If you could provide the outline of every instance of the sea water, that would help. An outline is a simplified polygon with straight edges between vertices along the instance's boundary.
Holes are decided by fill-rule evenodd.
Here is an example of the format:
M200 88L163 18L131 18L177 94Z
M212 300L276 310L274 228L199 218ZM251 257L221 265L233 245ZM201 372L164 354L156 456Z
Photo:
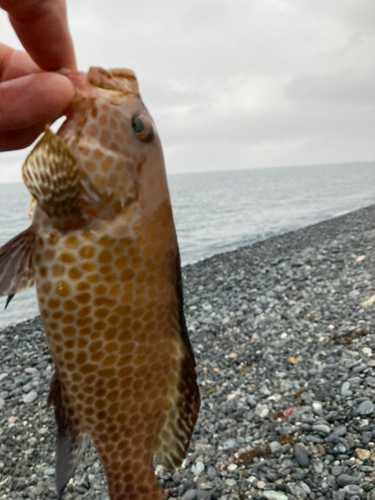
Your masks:
M193 263L204 258L261 240L273 235L300 228L319 221L337 216L371 204L375 202L375 162L352 164L308 166L182 174L170 175L168 179L181 255L182 264ZM30 196L23 184L0 184L0 246L29 226L30 222L27 216L29 208ZM35 291L31 289L16 295L5 312L0 309L0 327L33 317L38 314Z

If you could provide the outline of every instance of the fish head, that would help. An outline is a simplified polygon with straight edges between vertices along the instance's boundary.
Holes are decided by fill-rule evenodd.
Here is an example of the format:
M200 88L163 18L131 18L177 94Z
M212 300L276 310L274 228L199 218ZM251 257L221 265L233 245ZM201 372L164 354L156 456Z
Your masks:
M106 70L94 67L87 73L71 73L67 75L76 87L76 96L67 111L67 119L58 134L70 148L73 155L77 160L82 175L107 207L110 206L114 214L119 213L135 200L139 200L143 208L151 210L169 198L162 149L155 125L140 96L137 79L131 70L121 69Z

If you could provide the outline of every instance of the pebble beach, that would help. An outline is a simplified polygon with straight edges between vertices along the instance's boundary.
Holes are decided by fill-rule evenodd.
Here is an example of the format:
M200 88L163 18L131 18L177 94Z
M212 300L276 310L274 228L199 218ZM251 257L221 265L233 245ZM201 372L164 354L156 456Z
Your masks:
M186 319L197 362L197 370L202 399L201 410L188 455L179 471L170 471L156 464L156 473L167 497L181 500L248 499L291 500L300 499L375 500L375 335L373 329L375 306L371 304L375 288L375 205L364 209L198 262L183 268ZM0 500L51 500L57 498L54 483L54 444L55 428L53 410L45 407L53 367L39 318L0 329ZM104 473L94 448L88 443L86 453L64 495L65 500L108 500Z

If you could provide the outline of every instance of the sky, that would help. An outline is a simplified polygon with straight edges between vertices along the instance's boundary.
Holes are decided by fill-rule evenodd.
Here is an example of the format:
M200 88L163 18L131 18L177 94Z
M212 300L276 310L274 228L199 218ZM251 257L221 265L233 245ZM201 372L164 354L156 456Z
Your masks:
M137 73L142 96L156 123L163 144L168 173L174 173L365 161L375 161L375 2L371 0L183 0L137 0L67 0L70 26L75 45L79 68L86 71L90 66L131 68ZM28 150L0 154L0 183L21 181L21 166ZM21 48L4 12L0 10L0 41L17 48Z

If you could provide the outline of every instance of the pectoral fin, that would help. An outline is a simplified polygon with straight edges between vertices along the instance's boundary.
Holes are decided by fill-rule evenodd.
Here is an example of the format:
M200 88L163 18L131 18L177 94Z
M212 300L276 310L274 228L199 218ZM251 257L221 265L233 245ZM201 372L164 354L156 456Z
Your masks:
M47 406L55 406L55 417L58 431L56 441L56 474L55 478L57 493L60 500L66 485L72 476L81 457L85 447L85 441L84 436L79 432L78 424L75 420L73 411L69 408L58 376L58 372L56 371L51 381L50 391L47 402Z
M47 126L43 136L28 156L22 168L23 179L29 191L40 207L51 217L58 217L70 215L77 211L78 207L79 196L82 188L80 179L80 175L76 160L66 143L51 131Z
M16 293L34 284L34 261L35 239L35 233L31 227L18 235L0 248L0 296L9 295L5 307L7 307L10 301Z

